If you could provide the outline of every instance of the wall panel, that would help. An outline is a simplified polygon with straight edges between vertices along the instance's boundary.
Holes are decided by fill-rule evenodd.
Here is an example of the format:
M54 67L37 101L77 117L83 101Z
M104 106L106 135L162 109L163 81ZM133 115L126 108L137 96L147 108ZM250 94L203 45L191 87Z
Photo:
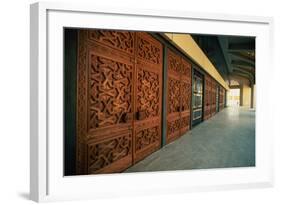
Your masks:
M76 112L77 116L76 165L76 174L106 173L120 172L144 158L161 147L162 131L162 99L163 57L163 44L147 32L135 32L100 30L80 30L78 39L77 94L77 105ZM192 108L191 103L191 87L192 75L191 63L179 53L169 48L166 53L167 73L166 111L167 115L165 120L166 126L166 145L190 130ZM210 75L204 74L204 81L205 90L204 95L204 119L208 119L216 113L216 92L218 84ZM221 86L220 91L219 106L222 110L224 98L224 90Z
M122 171L159 148L161 144L161 118L162 104L161 100L162 92L162 45L149 34L140 32L134 32L102 30L79 30L79 36L77 88L77 143L76 166L78 174L105 173L119 172Z

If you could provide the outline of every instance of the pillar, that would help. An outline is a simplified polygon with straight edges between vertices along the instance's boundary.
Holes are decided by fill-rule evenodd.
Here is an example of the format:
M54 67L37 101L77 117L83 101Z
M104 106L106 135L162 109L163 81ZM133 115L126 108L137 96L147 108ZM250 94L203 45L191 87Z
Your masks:
M254 108L254 84L251 84L251 103L250 107L253 108Z

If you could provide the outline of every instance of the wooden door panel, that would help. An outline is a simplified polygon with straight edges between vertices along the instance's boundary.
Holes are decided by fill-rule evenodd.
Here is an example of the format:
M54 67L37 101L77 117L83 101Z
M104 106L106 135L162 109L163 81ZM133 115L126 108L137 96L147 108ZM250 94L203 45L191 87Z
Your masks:
M182 135L190 129L190 118L191 98L191 64L184 59L182 58L181 86L181 134L179 135Z
M212 116L215 115L216 111L216 83L212 78L211 82L212 80L212 86L211 91L212 89L211 93L212 91L212 101L211 110L211 114Z
M155 70L150 68L146 65L142 63L140 63L136 66L137 68L137 78L135 84L136 82L136 110L137 114L136 118L140 118L136 120L147 120L154 117L159 117L161 114L161 90L161 78L162 72L155 71Z
M167 144L171 142L180 137L181 121L180 116L176 115L178 116L170 116L168 120L167 121L167 135L166 142Z
M134 150L134 160L135 162L140 160L154 151L160 148L161 142L161 131L159 128L161 125L161 77L159 72L153 72L149 69L146 69L143 65L137 64L136 97L136 113L134 125L135 129L134 142L135 143ZM158 130L154 130L156 126Z
M135 133L134 159L134 163L138 162L139 161L160 148L161 144L161 127L158 119L154 120L149 120L145 122L137 123L136 125Z
M210 114L212 117L214 115L215 107L215 92L213 79L211 77L211 86L210 84L211 88L210 87L211 94L211 98L210 103L211 101L210 105L211 103L210 110L211 113Z
M134 162L138 161L160 148L161 144L161 125L162 103L162 57L162 45L149 34L138 32L136 36L137 45L136 50L136 56L135 97L135 115L134 128L135 132L134 137L134 148L133 152Z
M117 59L117 55L111 55L105 58L106 54L99 54L95 51L98 46L94 46L92 47L88 47L89 51L89 61L88 84L88 107L87 105L88 113L88 131L94 134L101 131L111 128L116 129L122 129L124 125L131 125L133 118L133 69L134 65L129 58L125 59Z
M220 88L220 95L219 100L220 98L219 102L220 106L220 110L222 110L224 107L224 103L225 95L224 97L225 93L224 89L221 85Z
M90 41L94 41L102 44L115 49L122 52L123 54L134 55L135 49L135 34L134 32L122 31L102 30L88 30L87 33L88 38Z
M79 34L78 66L77 97L77 174L83 174L117 172L125 169L132 164L132 147L133 135L132 131L133 119L133 87L134 65L132 58L133 54L130 56L124 47L117 49L107 45L107 44L91 37L92 31L82 29ZM115 37L122 34L117 32L113 32ZM122 53L121 49L125 49Z
M204 106L204 120L205 120L209 118L210 118L211 114L212 95L212 84L211 79L206 73L205 78L205 89Z
M167 130L166 143L169 143L174 140L180 137L181 121L180 117L181 103L181 77L180 79L182 69L181 58L169 49L168 48L167 57L167 71L168 73L167 84Z
M162 71L162 70L163 50L162 45L160 42L155 39L150 35L144 32L137 32L137 46L136 50L137 52L136 56L138 60L141 60L150 64L156 67Z
M127 132L119 133L111 133L106 137L102 140L96 141L98 140L89 140L87 143L87 173L109 173L118 172L122 171L131 165L132 165L132 131Z

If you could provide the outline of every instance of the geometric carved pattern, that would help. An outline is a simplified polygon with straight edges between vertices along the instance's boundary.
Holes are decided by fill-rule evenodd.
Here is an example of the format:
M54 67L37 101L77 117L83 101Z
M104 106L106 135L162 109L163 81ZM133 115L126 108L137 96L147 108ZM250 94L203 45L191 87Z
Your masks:
M216 96L217 84L215 80L210 77L210 76L206 74L205 77L205 86L204 109L204 119L208 119L209 118L216 113Z
M142 32L110 31L111 30L80 30L79 33L77 83L77 145L76 160L77 174L87 174L98 173L119 172L126 169L131 165L161 147L161 119L162 75L162 44L149 34ZM138 118L139 115L144 117Z
M92 54L89 75L89 105L88 109L89 117L89 129L113 125L120 123L124 114L132 112L132 88L133 66L115 61L102 57Z
M141 32L137 32L136 37L136 52L135 59L136 65L135 78L135 110L136 114L134 130L135 137L134 138L134 149L133 158L135 163L160 148L161 142L161 107L162 93L162 44L147 33Z
M159 126L154 126L156 127L152 127L144 129L141 130L136 133L136 139L135 150L137 151L142 149L154 143L159 140L160 133L159 132Z
M184 60L182 60L183 65L182 68L182 75L186 78L190 80L191 78L191 64L187 62Z
M168 81L169 81L168 84L168 113L170 113L179 112L178 108L180 107L180 81L175 79L169 78Z
M118 31L96 30L90 30L89 33L89 39L97 41L106 45L112 47L130 54L133 54L134 50L134 33L130 32L122 31Z
M220 87L219 91L220 89L219 102L220 109L221 111L224 107L225 95L225 91L223 87L221 85Z
M122 171L132 164L151 153L160 147L161 139L162 61L162 47L161 43L145 32L136 32L101 30L79 30L79 36L78 55L77 88L77 173L86 174L90 173ZM191 75L191 64L184 60L184 58L169 49L167 57L168 74L167 99L167 142L177 137L177 133L183 133L190 127ZM205 82L204 115L211 114L211 104L215 105L216 82L206 75ZM134 116L139 112L145 117L140 119L135 117L128 121L127 115ZM221 92L220 105L225 96Z
M167 123L167 131L168 135L170 135L178 131L181 127L181 119L179 118L173 121L171 121Z
M189 120L190 120L189 116L185 116L187 117L182 117L181 124L181 128L188 127L189 125Z
M182 66L181 85L181 101L182 99L181 106L181 135L182 135L187 132L190 128L190 124L191 100L191 77L192 79L191 72L191 64L183 58L182 59Z
M161 57L160 59L161 53L161 51L159 47L154 45L153 43L143 38L139 37L138 46L138 51L137 55L138 57L143 59L151 63L156 64L160 64L161 62Z
M131 134L126 134L128 135L125 135L96 144L89 144L88 147L88 166L89 172L94 172L111 164L122 158L127 156L131 153L132 147Z
M182 72L181 60L180 57L173 53L174 52L169 51L168 58L168 70L171 71L172 71L179 74L180 73Z
M167 91L167 134L166 138L167 144L179 137L184 133L190 128L189 116L190 116L191 91L191 64L182 57L169 49L167 57L168 82Z
M190 109L190 105L191 99L190 101L191 88L190 83L184 82L182 82L182 87L181 91L182 99L182 107L183 109L181 110L188 110Z
M215 80L212 79L212 96L211 115L214 115L216 112L216 97L217 85L215 81Z
M137 111L144 111L145 113L145 118L154 117L154 116L158 116L160 111L159 106L160 92L160 88L159 75L156 73L150 72L146 70L140 69L138 69L138 73L137 82L138 82L137 89Z

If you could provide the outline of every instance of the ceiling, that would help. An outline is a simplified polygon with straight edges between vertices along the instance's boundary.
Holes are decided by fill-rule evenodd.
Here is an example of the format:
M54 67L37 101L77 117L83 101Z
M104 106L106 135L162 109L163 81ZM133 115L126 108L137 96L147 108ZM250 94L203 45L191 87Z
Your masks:
M207 56L230 87L233 86L237 86L237 83L241 85L244 84L249 84L247 85L255 84L255 38L253 37L232 36L210 35L192 34L192 37Z

